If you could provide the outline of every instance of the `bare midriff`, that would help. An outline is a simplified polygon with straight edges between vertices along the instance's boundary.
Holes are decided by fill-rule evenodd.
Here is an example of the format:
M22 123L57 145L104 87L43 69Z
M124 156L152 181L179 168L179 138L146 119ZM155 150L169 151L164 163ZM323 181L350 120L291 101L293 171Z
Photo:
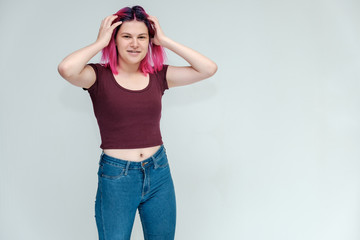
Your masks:
M105 154L110 156L116 158L124 160L131 161L139 162L144 160L150 157L157 152L161 145L156 146L144 148L130 149L105 149L103 150Z

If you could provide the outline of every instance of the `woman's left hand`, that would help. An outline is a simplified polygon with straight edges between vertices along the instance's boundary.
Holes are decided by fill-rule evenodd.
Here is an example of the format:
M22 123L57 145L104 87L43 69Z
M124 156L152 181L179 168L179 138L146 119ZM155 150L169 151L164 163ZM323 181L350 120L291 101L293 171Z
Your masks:
M152 16L149 16L148 19L153 25L155 29L155 34L153 39L152 37L152 42L157 45L159 45L173 52L181 57L192 66L179 67L169 66L167 70L166 77L169 88L179 86L187 85L201 80L213 76L217 70L217 64L211 60L203 55L194 50L174 41L166 36L163 32L156 17Z
M163 43L166 37L161 28L158 19L154 16L149 16L148 18L153 25L155 29L155 35L152 41L155 45L158 45L163 46Z

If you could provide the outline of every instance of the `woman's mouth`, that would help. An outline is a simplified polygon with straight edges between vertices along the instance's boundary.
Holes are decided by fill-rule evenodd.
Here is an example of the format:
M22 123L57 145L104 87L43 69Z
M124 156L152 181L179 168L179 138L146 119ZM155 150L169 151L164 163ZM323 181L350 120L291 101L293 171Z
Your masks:
M134 57L138 57L140 55L141 51L135 50L127 50L127 51L129 55L129 56Z
M132 50L128 50L126 51L132 54L137 54L141 52L142 51Z

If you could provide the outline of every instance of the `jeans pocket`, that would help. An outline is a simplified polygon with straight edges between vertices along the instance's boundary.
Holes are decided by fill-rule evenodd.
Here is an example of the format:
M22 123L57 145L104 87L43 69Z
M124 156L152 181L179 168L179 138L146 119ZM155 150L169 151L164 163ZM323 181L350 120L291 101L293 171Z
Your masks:
M108 179L115 180L119 179L123 177L125 172L125 168L123 167L107 163L101 162L99 165L99 169L98 173L99 177L100 177Z
M156 161L156 168L164 168L168 167L169 163L168 165L168 161L166 153L164 152L161 157L159 157Z

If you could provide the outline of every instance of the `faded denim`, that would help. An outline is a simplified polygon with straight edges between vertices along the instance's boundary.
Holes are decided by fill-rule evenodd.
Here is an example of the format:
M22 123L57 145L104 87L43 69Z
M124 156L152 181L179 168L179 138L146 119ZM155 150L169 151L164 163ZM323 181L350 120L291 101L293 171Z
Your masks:
M174 187L165 148L163 144L154 155L141 162L134 162L115 158L102 153L99 161L98 180L98 186L95 204L95 217L99 236L99 240L130 240L130 237L136 212L138 208L145 240L173 240L175 235L176 215L176 204Z

